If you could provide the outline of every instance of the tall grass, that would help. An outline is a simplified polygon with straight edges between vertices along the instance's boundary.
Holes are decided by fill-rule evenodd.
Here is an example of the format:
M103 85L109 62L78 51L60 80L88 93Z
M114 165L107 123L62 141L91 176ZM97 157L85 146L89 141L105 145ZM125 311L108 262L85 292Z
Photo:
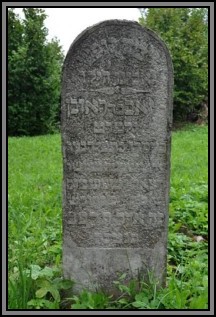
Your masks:
M65 300L61 294L61 301L54 291L54 286L60 288L58 278L61 278L62 238L62 162L60 135L48 135L50 136L35 137L9 138L8 185L8 265L9 283L8 308L13 309L38 308L59 308ZM156 309L207 308L208 300L208 268L207 264L208 256L207 252L208 240L208 146L207 142L208 134L207 126L188 125L184 130L173 132L172 139L170 205L169 236L168 251L168 267L167 288L154 293L147 286L143 286L137 294L132 293L131 289L126 289L122 281L117 283L116 287L120 286L127 296L123 296L118 300L112 300L104 295L85 292L78 297L72 297L70 308L117 308ZM51 270L59 272L51 274ZM41 285L49 287L45 290ZM62 283L61 288L67 288ZM46 279L46 283L40 280Z

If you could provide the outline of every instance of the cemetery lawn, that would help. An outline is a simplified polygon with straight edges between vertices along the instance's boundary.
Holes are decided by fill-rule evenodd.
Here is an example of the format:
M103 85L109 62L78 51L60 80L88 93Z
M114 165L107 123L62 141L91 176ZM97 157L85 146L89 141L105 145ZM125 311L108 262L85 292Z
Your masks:
M124 284L125 275L120 276L118 281L112 281L122 294L119 298L111 298L101 292L93 293L85 291L78 297L73 294L73 283L62 279L61 263L62 257L62 179L61 139L59 134L46 136L35 137L9 138L8 143L8 309L15 309L208 309L208 127L189 124L184 129L173 132L172 138L170 204L169 213L169 230L168 253L167 288L161 289L156 289L156 283L149 274L149 285L141 281L137 290L133 281L128 285Z

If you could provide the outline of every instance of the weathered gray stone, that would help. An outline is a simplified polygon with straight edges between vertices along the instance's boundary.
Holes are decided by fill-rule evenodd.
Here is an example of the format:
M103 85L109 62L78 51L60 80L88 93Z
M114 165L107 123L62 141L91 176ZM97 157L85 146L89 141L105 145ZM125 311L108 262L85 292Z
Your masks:
M62 112L63 184L63 259L64 277L74 279L77 283L77 290L83 287L112 289L112 282L118 278L118 274L127 273L128 279L146 276L148 270L152 272L160 284L164 285L166 270L168 213L170 164L170 147L172 116L172 96L173 78L172 65L169 53L163 42L151 31L142 27L137 22L110 20L98 24L82 32L72 44L64 62L62 90Z

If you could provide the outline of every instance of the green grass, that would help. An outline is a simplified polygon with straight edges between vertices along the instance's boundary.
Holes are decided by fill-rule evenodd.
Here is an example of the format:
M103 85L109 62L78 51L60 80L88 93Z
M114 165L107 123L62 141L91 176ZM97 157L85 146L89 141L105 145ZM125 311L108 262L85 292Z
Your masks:
M71 288L70 282L61 280L62 238L62 163L60 135L53 135L38 137L9 138L8 189L8 258L9 286L8 305L10 309L41 308L53 309L65 307L75 309L82 308L93 309L91 308L106 309L112 308L121 309L131 308L139 309L206 309L208 304L208 222L208 150L207 146L208 130L207 126L188 125L182 130L173 132L172 137L170 208L168 255L168 267L167 288L157 290L155 282L151 280L149 284L141 283L139 289L134 290L134 280L129 286L125 286L123 277L114 283L123 294L117 299L113 299L102 293L92 293L85 291L78 297L70 293L70 300L66 299L65 291Z

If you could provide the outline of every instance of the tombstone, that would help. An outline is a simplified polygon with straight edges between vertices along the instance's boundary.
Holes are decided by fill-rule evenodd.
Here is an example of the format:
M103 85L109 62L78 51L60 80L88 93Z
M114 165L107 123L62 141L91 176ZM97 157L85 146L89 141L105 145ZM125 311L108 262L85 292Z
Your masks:
M77 292L84 288L91 290L103 289L111 293L114 283L122 273L126 273L126 282L132 279L146 279L149 271L162 287L165 283L166 269L170 165L170 147L171 139L173 75L171 59L166 46L152 31L141 26L136 22L121 20L108 20L88 28L78 36L72 44L65 59L63 68L61 117L63 161L63 263L64 277L75 280Z

